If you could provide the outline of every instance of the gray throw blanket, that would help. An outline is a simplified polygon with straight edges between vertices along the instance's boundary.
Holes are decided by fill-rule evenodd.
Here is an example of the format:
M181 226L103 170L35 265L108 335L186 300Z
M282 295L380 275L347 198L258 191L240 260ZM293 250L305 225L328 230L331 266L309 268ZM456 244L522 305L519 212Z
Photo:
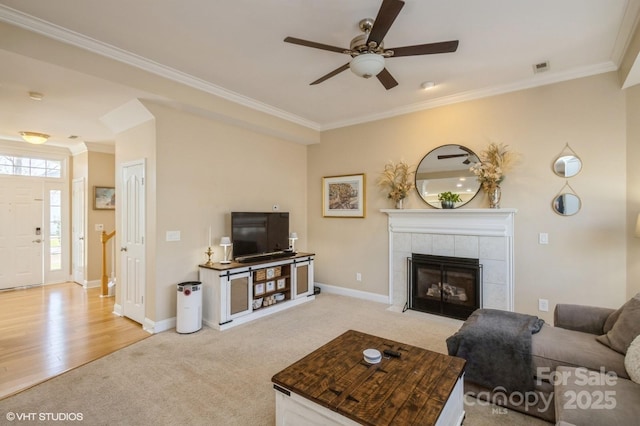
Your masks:
M465 379L492 390L499 386L504 387L508 393L518 391L523 393L534 390L534 380L531 368L531 336L539 331L545 321L534 316L505 311L489 309L478 309L472 313L459 330L446 341L449 355L464 358L467 362L465 370Z

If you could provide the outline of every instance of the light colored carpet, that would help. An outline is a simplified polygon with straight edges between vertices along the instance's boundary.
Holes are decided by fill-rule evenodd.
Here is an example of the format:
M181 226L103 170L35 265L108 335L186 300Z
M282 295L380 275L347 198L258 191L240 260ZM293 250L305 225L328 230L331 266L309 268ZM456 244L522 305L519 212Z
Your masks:
M386 305L335 295L321 294L312 302L221 332L206 327L194 334L183 335L170 331L158 334L6 399L0 401L0 424L5 424L8 413L36 413L35 421L15 421L11 424L47 424L39 420L45 416L79 412L83 421L50 422L54 424L112 425L117 424L157 425L274 425L275 405L271 377L280 370L349 329L353 329L436 351L446 353L445 339L458 329L461 322L414 312L401 313L388 311ZM492 411L493 406L467 404L465 426L488 425L548 425L541 420L509 410Z

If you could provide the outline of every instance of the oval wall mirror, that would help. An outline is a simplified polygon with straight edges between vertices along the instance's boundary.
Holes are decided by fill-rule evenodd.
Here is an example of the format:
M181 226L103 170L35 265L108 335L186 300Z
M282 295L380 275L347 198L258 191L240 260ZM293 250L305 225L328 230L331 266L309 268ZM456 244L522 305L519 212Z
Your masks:
M556 175L567 178L577 175L581 171L582 165L580 158L574 155L560 155L555 161L553 165L553 170Z
M429 205L436 208L443 208L438 198L438 194L445 192L451 192L460 196L461 201L454 204L454 208L461 207L473 199L480 189L480 185L470 168L474 163L479 162L478 156L468 148L460 145L450 144L435 148L423 157L416 170L415 179L415 188L421 198Z
M580 211L581 205L581 201L579 197L575 194L569 193L563 193L558 195L553 199L552 206L553 210L558 214L564 216L569 216L574 215Z

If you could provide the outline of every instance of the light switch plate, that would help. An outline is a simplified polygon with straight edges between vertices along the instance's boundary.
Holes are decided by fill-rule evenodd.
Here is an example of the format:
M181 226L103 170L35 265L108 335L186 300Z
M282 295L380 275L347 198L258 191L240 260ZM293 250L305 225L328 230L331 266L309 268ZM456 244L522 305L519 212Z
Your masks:
M539 299L539 311L546 312L548 312L549 308L548 300L546 299Z
M167 231L166 234L166 241L180 241L181 237L180 231Z
M539 244L548 244L549 242L549 240L548 233L539 233Z

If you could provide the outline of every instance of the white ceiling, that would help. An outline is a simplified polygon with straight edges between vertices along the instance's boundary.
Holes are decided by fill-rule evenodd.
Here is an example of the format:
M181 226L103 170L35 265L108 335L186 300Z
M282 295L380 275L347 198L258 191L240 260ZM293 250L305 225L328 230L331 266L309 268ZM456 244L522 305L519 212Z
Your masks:
M382 0L237 0L231 1L191 0L82 0L0 0L0 20L96 51L117 53L122 60L156 72L175 71L207 87L208 91L252 103L315 129L323 130L435 106L614 70L618 68L637 19L640 0L408 0L385 38L385 48L460 39L459 49L455 53L387 59L387 68L400 84L388 91L375 79L361 79L347 70L318 85L310 86L311 82L349 61L350 56L282 42L286 35L348 49L350 40L359 34L358 23L362 18L375 17ZM133 98L156 96L133 88L56 66L0 48L0 139L16 139L20 129L50 133L54 144L67 145L69 135L78 135L80 141L107 142L114 137L98 118ZM534 75L533 64L549 60L550 70ZM43 101L31 101L26 94L31 90L45 93ZM427 92L419 88L423 81L434 81L437 85Z

